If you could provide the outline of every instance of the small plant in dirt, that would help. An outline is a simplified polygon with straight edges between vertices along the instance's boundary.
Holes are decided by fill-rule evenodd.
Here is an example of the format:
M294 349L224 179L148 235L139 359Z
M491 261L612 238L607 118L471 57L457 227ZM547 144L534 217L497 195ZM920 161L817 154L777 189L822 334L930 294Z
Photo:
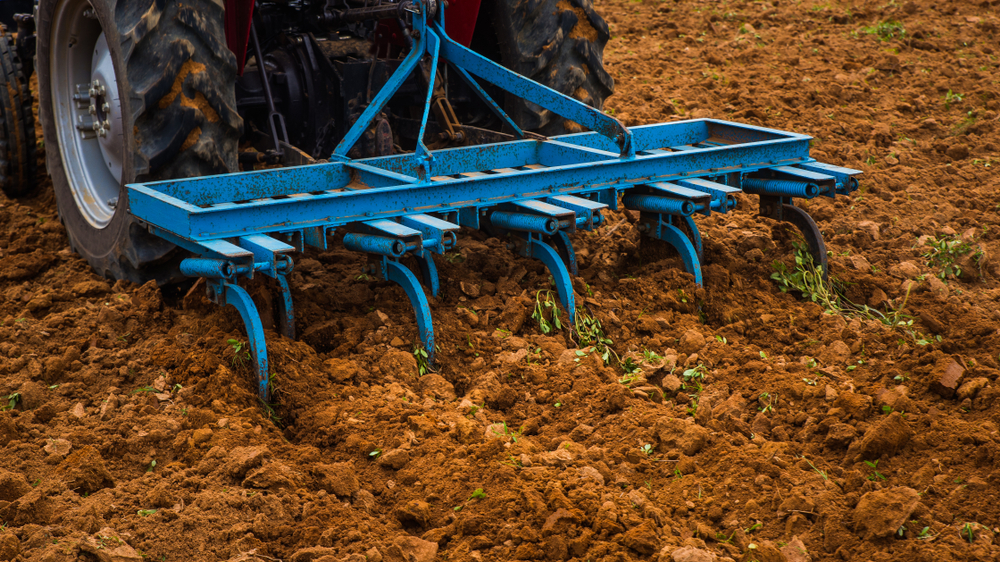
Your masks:
M867 476L867 479L873 481L883 481L887 479L883 474L879 473L877 469L879 460L871 461L865 461L863 463L872 469L872 473Z
M640 450L646 457L650 456L654 453L654 449L652 445L648 443L641 445Z
M964 94L955 93L950 88L943 98L944 105L946 110L950 109L952 104L956 104L963 101L964 97Z
M523 428L513 429L509 427L506 421L502 421L498 430L495 426L493 429L494 434L503 437L508 437L515 443L517 443L523 432Z
M500 464L510 466L514 468L523 468L523 465L519 458L508 452L506 461L501 461Z
M969 543L973 543L975 540L975 530L973 524L966 522L961 528L959 533L962 538L966 539Z
M663 358L659 354L647 349L643 349L643 356L646 363L651 364L656 364L661 362Z
M233 356L231 360L231 365L241 369L245 368L251 360L249 349L249 344L235 339L228 339L227 342L233 351Z
M620 365L624 373L630 375L635 374L639 374L641 371L639 364L634 361L631 357L627 357L621 361Z
M930 248L922 254L927 266L938 270L937 276L944 281L949 277L958 277L963 272L957 262L964 256L974 251L973 247L959 237L953 236L932 237L924 243ZM973 257L974 261L978 264L984 252L979 249Z
M600 355L605 364L609 364L612 356L618 361L619 357L610 346L613 345L613 341L605 335L600 320L593 316L581 306L577 311L575 319L574 330L577 340L577 344L581 347L587 347L592 346L595 352Z
M368 456L374 460L378 458L382 453L382 449L375 449L369 453Z
M550 290L541 290L536 293L534 310L531 317L538 323L539 327L543 334L548 335L557 330L562 330L562 323L559 317L560 313L556 299ZM543 298L542 293L545 294Z
M4 411L13 410L21 400L21 394L15 392L1 399L7 402L5 405L0 404L0 411Z
M426 349L419 344L415 344L414 347L413 354L416 360L418 371L418 376L423 376L428 373L433 372L433 370L430 365Z
M805 244L800 242L793 242L795 261L795 269L790 271L784 263L776 261L773 265L775 271L771 276L779 285L779 289L783 292L796 291L804 298L821 305L827 313L840 315L846 318L856 318L879 321L893 330L899 330L918 345L927 345L932 341L912 328L914 318L903 312L910 295L908 290L901 303L894 307L887 307L885 314L866 305L858 305L841 295L832 282L823 281L822 268L815 264ZM761 358L766 360L766 354L761 350ZM846 370L853 370L854 366L849 366Z
M282 427L282 417L277 414L276 408L277 404L272 402L270 403L258 398L259 400L265 416L272 424L278 427ZM271 394L272 398L275 395L272 389Z
M689 406L686 410L687 413L693 417L697 416L698 402L697 398L692 398Z
M624 373L617 382L627 387L629 387L637 381L639 377L639 373Z
M737 531L735 529L731 534L727 536L724 532L717 532L715 538L716 542L723 544L730 544Z
M758 411L762 412L766 415L774 412L776 403L778 399L776 394L767 392L762 392L758 397Z
M478 501L486 498L487 496L483 489L484 488L476 488L470 496L464 503L454 507L453 510L457 512L460 511L469 504L470 501L476 500Z
M138 510L137 514L142 517L146 517L154 514L158 511L155 509L140 509L142 510Z
M803 456L802 459L806 461L806 462L812 469L816 473L820 476L825 480L829 480L828 474L824 471L823 471L816 467L813 463Z
M905 38L906 32L902 23L894 20L889 20L879 23L873 26L863 27L862 31L867 34L876 35L882 41L888 41L894 39L901 39Z
M822 306L827 310L838 310L837 297L835 293L823 279L823 272L822 267L814 263L813 256L809 253L807 245L803 242L793 242L795 267L792 271L782 262L774 261L771 278L777 282L782 292L797 291L804 297Z
M707 372L707 369L704 364L700 363L696 366L683 371L682 376L685 385L688 384L692 384L700 389L701 385L705 380Z
M154 458L149 465L146 471L148 473L153 472L154 470L157 465L157 462Z

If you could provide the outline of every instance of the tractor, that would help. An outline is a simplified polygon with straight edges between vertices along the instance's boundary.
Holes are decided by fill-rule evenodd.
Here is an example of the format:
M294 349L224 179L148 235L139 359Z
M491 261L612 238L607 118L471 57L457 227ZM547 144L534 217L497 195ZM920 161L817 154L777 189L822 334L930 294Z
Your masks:
M38 74L39 118L44 132L46 164L71 246L98 272L113 279L177 281L183 252L150 233L130 214L125 184L230 173L257 166L298 164L325 158L388 78L409 46L413 5L404 1L368 2L360 0L188 0L39 0L33 13L16 16L18 41L0 40L0 61L11 92L2 98L2 137L8 158L0 168L0 181L7 196L21 196L35 188L35 137L28 80L33 68ZM603 68L602 53L609 36L607 26L588 0L525 2L514 0L452 0L446 3L447 32L466 46L562 92L577 96L598 109L613 90L613 81ZM435 144L453 146L511 139L500 132L497 118L468 87L443 78L435 93ZM423 104L421 77L414 75L366 133L351 156L380 156L414 148L418 127L411 114ZM547 111L512 97L507 109L521 127L546 134L574 132L565 121Z

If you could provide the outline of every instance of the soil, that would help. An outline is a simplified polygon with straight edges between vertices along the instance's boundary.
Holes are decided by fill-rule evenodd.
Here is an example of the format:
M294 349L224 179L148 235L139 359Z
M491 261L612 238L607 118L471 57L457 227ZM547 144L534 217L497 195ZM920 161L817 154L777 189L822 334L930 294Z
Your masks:
M299 256L293 276L298 342L267 334L275 380L273 409L257 403L247 361L227 340L246 341L237 313L208 303L202 285L159 288L104 281L70 250L41 166L38 196L0 205L0 394L9 408L0 417L0 560L289 560L293 562L359 560L790 560L1000 560L1000 306L1000 166L998 2L864 1L740 2L600 0L613 36L605 56L617 90L605 108L630 125L702 116L733 120L814 135L813 155L821 161L864 170L859 192L804 204L826 234L833 278L859 310L837 315L772 281L775 259L791 266L791 230L756 216L756 201L742 195L738 211L699 220L705 242L704 287L696 287L675 254L642 238L629 214L609 213L605 227L576 239L582 269L577 291L610 340L609 365L564 327L545 335L531 313L550 285L541 263L515 256L497 239L463 232L458 252L439 262L443 294L431 301L440 350L435 372L418 376L414 317L400 288L364 277L365 257L339 249ZM265 306L270 288L260 281L252 289ZM923 257L942 240L940 258Z

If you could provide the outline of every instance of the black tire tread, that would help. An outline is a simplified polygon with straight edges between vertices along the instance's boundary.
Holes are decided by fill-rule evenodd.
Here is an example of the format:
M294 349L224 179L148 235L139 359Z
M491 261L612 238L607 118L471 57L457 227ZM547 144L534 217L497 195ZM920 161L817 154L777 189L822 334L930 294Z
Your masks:
M37 163L36 155L37 147L32 109L33 100L28 83L23 73L20 58L11 38L4 34L0 38L0 69L6 88L0 89L0 187L7 196L13 198L29 195L37 185L36 179Z
M135 11L127 9L117 12L116 20L122 33L123 52L129 81L133 90L132 109L135 122L137 149L134 153L134 166L139 182L227 173L238 171L237 147L243 123L236 110L235 95L236 58L223 41L224 4L215 0L191 0L184 3L154 0L148 9L130 22L127 17ZM135 3L119 0L119 6Z
M613 78L604 70L603 52L610 35L607 24L595 10L591 0L494 0L493 13L504 64L516 72L599 109L614 90ZM508 95L506 105L513 119L523 128L547 135L566 134L583 130L580 126L536 105Z
M224 43L224 0L90 0L96 11L107 16L103 21L106 35L120 50L119 82L125 110L131 111L125 125L131 133L131 143L126 149L132 157L123 168L123 183L144 182L238 172L237 151L243 124L235 109L236 59ZM129 213L126 190L122 189L118 209L109 226L99 232L81 217L61 165L58 143L54 139L46 147L51 171L62 218L72 246L101 275L141 283L152 280L162 285L184 279L177 267L188 253L152 234ZM59 124L52 122L50 94L42 91L41 121L46 132L51 134ZM43 0L38 12L43 26L51 25L49 15L58 0ZM38 53L51 53L51 47L41 44L48 41L40 26ZM45 61L39 72L40 87L50 82Z

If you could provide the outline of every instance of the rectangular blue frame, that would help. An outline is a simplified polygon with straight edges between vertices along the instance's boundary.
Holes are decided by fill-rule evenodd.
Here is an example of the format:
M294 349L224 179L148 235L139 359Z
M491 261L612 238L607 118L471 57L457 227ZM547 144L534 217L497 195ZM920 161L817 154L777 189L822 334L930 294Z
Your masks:
M566 194L584 195L606 190L622 191L646 183L688 177L712 176L815 161L809 157L809 136L735 123L706 119L636 127L632 129L636 157L619 157L615 143L594 132L553 137L547 140L527 140L434 151L434 177L419 181L417 166L409 154L315 165L128 185L131 212L140 220L185 239L200 241L230 238L255 233L284 232L317 226L338 227L349 223L421 213L479 209L507 202Z

